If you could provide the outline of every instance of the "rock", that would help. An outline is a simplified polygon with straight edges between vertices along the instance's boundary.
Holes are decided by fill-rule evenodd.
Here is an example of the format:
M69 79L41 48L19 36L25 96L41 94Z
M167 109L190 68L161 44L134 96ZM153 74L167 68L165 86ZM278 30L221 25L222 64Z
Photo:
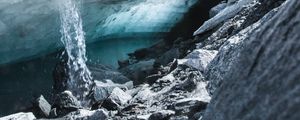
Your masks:
M163 54L157 59L156 59L155 63L162 65L164 65L164 66L168 64L174 60L174 59L178 59L180 55L179 49L177 48L173 48Z
M252 0L254 1L249 4L248 4L242 8L242 10L232 18L226 21L219 27L217 31L216 31L204 41L202 43L202 49L217 50L218 50L223 43L229 38L237 34L244 29L260 20L266 14L273 9L279 6L282 2L282 0L273 1L257 0ZM271 15L272 16L268 18L270 18L273 16Z
M144 79L148 82L146 83L152 84L157 80L162 77L164 76L160 74L154 74L149 76L148 76Z
M214 28L218 25L227 20L233 17L240 12L245 5L249 4L255 0L239 0L238 2L229 6L228 6L225 8L215 16L212 18L206 21L199 29L194 32L194 35L198 35L202 33L206 32Z
M91 74L94 80L99 81L106 82L107 78L108 79L114 82L115 83L123 84L130 81L129 79L116 70L115 70L112 68L106 66L104 65L99 64L95 65L88 65L88 67L91 72Z
M227 6L227 3L223 2L214 7L209 11L209 14L210 18L214 17L216 15L221 11Z
M114 88L111 94L108 99L110 99L114 101L120 105L124 105L125 104L131 99L132 99L132 96L128 94L121 89L117 87L115 88Z
M56 108L56 112L58 116L62 116L70 112L75 111L81 108L81 104L80 103L76 98L77 97L74 97L70 91L65 91L61 93L56 96L54 102L53 108Z
M278 9L275 9L271 11L258 21L252 25L251 25L238 33L227 39L225 43L221 46L218 53L208 66L207 70L205 72L205 77L208 82L209 80L208 89L210 94L212 95L215 90L221 85L224 78L226 74L230 71L232 66L237 62L237 58L240 54L239 55L240 50L244 47L243 44L244 42L248 41L250 36L253 31L259 30L261 25L267 22L277 13Z
M24 113L20 112L22 113L18 113L6 116L0 118L0 120L34 120L37 118L32 114L34 113Z
M245 46L238 53L236 60L232 65L228 73L224 77L222 85L215 91L212 99L204 115L203 120L234 120L238 119L245 120L296 120L300 119L300 107L299 109L300 101L300 80L299 82L300 74L300 46L299 42L300 36L299 32L300 28L299 22L300 18L299 10L300 6L300 0L287 0L275 15L267 22L260 25L259 29L250 33L248 40L241 45ZM268 0L268 2L273 2L277 0ZM227 109L229 105L231 109Z
M102 107L106 109L111 111L115 110L119 110L120 106L117 102L112 99L105 99L103 102L98 108Z
M128 82L124 84L119 84L111 82L113 81L107 80L107 82L106 83L98 81L95 81L95 87L93 91L93 96L95 101L102 101L106 99L110 96L114 89L118 87L119 88L126 90L131 89L133 87L133 83L132 82Z
M49 117L51 109L51 106L43 96L42 94L40 97L36 99L35 104L36 105L34 105L37 110L34 114L36 115L34 116L41 117Z
M205 109L208 103L197 98L185 98L187 99L182 99L175 102L172 107L176 113L177 114L183 115L187 115L189 118L193 117L194 114L201 111Z
M109 97L103 101L102 106L103 107L109 110L118 110L119 108L119 106L126 104L132 97L132 96L128 94L121 89L117 87L113 89Z
M183 64L197 69L201 71L205 71L207 67L207 66L214 58L218 52L214 50L207 50L201 49L197 49L195 50L189 54L183 59L179 59L178 62L179 66L181 63L181 65Z
M51 109L51 110L49 114L49 118L56 118L58 116L57 113L56 108L55 108Z
M152 60L143 61L139 61L139 62L128 66L120 69L121 74L122 73L130 79L134 81L134 84L139 84L143 83L145 78L149 75L152 74L153 67L154 63L154 59L150 59Z
M175 115L175 112L171 110L163 110L161 111L155 112L151 114L148 120L167 120L173 115Z
M58 119L61 120L59 119L63 120L104 120L108 119L108 113L105 111L101 109L96 110L92 111L81 109L80 110L70 113L67 115L61 118Z

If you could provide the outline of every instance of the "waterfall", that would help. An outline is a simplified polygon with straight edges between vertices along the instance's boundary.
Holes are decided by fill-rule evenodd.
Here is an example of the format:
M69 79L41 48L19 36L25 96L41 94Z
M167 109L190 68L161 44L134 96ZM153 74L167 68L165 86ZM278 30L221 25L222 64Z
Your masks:
M82 20L80 16L79 6L81 2L82 1L74 0L60 0L59 2L59 6L61 25L61 31L60 31L62 35L61 40L64 44L66 53L68 57L68 62L67 60L69 78L67 83L67 87L80 101L84 101L84 99L88 94L90 90L92 85L92 81L91 74L86 64L86 49L84 33L82 24Z

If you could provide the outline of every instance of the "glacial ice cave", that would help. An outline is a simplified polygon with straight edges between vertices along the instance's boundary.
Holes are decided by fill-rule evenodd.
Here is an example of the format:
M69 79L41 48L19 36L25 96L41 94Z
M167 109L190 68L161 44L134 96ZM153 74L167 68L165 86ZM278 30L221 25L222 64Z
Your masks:
M0 120L93 120L300 120L300 41L300 10L300 0L295 0L0 0Z

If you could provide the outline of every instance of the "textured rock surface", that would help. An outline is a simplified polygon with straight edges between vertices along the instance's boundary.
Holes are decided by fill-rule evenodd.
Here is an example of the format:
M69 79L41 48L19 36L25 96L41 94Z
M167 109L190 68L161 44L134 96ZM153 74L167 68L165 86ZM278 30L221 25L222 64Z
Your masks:
M14 114L0 118L0 120L32 120L36 119L34 115L32 114L34 113L17 113L15 114Z
M37 109L37 114L39 114L35 116L39 117L37 116L45 117L49 117L51 109L51 106L48 102L44 97L44 96L41 95L36 101L36 104L35 102Z
M209 50L197 49L195 50L189 54L183 59L179 59L178 62L178 64L183 64L197 69L201 71L205 71L207 67L207 66L214 58L218 52L219 51L213 50Z
M281 119L295 120L300 119L299 110L300 83L299 80L300 76L299 72L300 58L300 46L299 41L300 37L298 33L300 29L300 14L299 16L300 1L296 0L288 0L286 5L284 5L274 17L268 22L260 26L260 29L251 33L249 40L244 43L244 47L239 54L236 61L231 67L224 79L224 81L220 88L216 91L212 100L205 114L204 120L228 120L237 119L250 120L254 119L259 120L283 120Z

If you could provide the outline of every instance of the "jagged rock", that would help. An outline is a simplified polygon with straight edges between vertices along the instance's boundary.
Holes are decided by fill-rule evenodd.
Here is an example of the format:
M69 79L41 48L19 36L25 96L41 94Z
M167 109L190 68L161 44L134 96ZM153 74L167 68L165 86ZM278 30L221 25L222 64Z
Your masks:
M171 110L164 110L160 111L152 113L148 119L149 120L167 120L173 115L175 115L175 112Z
M152 59L151 60L143 61L139 61L139 62L125 67L120 69L121 74L122 73L130 79L134 81L134 84L138 84L143 83L145 78L152 73L154 62L156 60Z
M109 110L118 110L119 106L126 104L132 97L132 96L128 94L121 89L117 87L115 88L114 88L112 92L108 98L104 100L104 101L102 105L105 108Z
M70 112L75 111L81 108L81 104L80 103L76 98L77 97L74 97L70 91L65 91L57 95L56 96L54 102L53 108L56 108L56 113L58 116L62 116L65 115Z
M185 99L182 99L175 102L172 107L176 113L177 114L181 115L185 115L189 116L189 118L193 117L194 114L201 111L205 109L208 103L206 101L202 101L197 98L189 98Z
M106 99L110 96L114 89L118 87L119 88L126 90L131 89L133 87L133 83L132 82L128 82L124 84L117 84L112 82L112 81L109 80L108 79L106 83L98 81L95 81L95 87L93 91L93 96L95 101L102 101Z
M232 66L237 61L236 56L237 58L240 54L239 55L240 50L244 47L243 44L246 40L247 42L249 38L251 34L251 33L259 29L261 25L267 22L277 13L278 9L275 9L271 11L257 22L241 31L237 34L227 39L225 43L223 44L219 50L219 52L216 56L211 62L208 66L208 68L205 72L205 77L208 82L209 80L208 88L210 95L211 93L212 95L216 88L220 86L223 80L225 75L228 73Z
M101 106L102 107L108 110L119 110L120 106L117 102L112 99L108 99L110 98L106 99L105 99L102 104L98 105L98 110Z
M10 115L3 117L1 117L0 120L34 120L37 118L32 114L34 113L17 113L15 114Z
M256 1L254 0L240 0L236 3L228 6L220 12L215 16L204 23L199 29L194 32L194 35L198 35L202 33L206 32L214 28L218 25L227 20L233 17L240 12L245 5L250 4L250 3Z
M209 12L209 14L210 18L214 17L216 15L221 11L227 6L227 3L223 2L221 3L216 6L212 8L211 9Z
M36 108L36 110L34 114L36 115L34 116L41 117L49 117L51 109L51 106L43 96L42 94L40 97L36 99L34 107Z
M299 22L300 18L299 10L300 6L300 0L287 0L272 19L265 23L260 25L259 29L251 33L248 40L242 45L245 47L240 50L239 55L229 71L224 77L223 83L215 92L211 102L206 111L203 120L234 120L238 119L245 120L296 120L300 119L300 110L299 106L300 86L300 68L299 66L300 46L299 42L300 36L299 32L300 28ZM227 109L229 105L231 109Z
M179 59L178 62L179 65L182 64L195 68L201 71L205 71L208 64L211 62L218 52L219 51L211 50L197 49L195 50L189 54L183 59Z
M255 2L252 2L243 7L241 11L232 18L226 21L225 22L222 26L203 42L201 46L202 49L217 50L219 49L221 45L223 45L226 40L234 35L238 34L240 31L244 29L253 24L259 20L266 14L273 9L279 6L282 2L282 0L273 1L259 0L255 0Z
M73 112L72 112L65 116L61 118L55 119L58 120L106 120L108 117L108 113L105 111L101 109L96 110L92 111L81 109L80 110Z

